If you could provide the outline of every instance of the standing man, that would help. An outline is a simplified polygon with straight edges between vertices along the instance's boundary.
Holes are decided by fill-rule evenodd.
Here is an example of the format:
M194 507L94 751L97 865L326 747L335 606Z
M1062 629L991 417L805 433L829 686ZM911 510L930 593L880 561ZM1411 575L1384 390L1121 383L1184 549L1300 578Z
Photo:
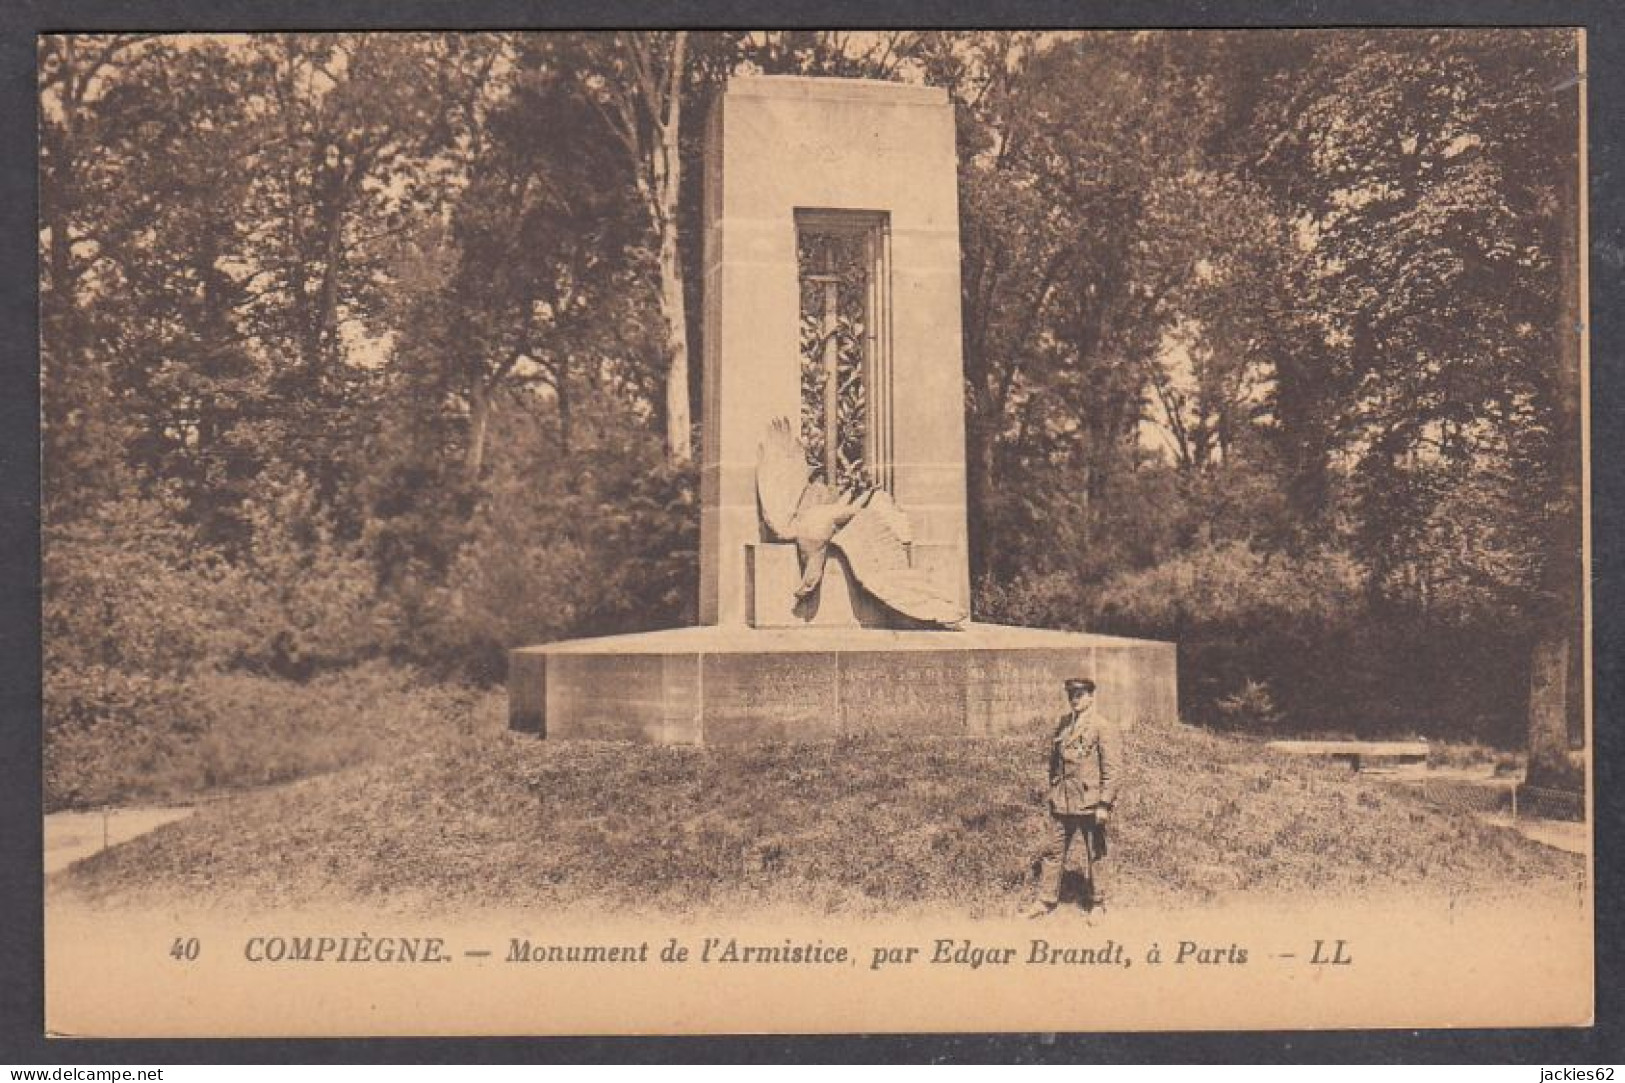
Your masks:
M1049 833L1044 851L1040 898L1026 914L1036 919L1053 911L1059 902L1060 884L1069 851L1077 844L1088 876L1090 909L1103 909L1106 897L1100 866L1107 853L1106 830L1119 785L1121 765L1121 735L1115 724L1099 715L1094 706L1096 684L1089 678L1071 678L1063 683L1072 710L1061 718L1051 743L1049 765Z

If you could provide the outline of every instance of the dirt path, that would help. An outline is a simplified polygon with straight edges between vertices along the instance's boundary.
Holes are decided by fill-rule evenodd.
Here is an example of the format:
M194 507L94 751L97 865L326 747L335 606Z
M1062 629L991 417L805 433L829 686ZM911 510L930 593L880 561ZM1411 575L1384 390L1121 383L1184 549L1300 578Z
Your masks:
M131 840L167 824L189 817L195 810L190 807L110 808L92 812L60 812L44 816L43 850L45 875L49 875L105 849Z
M1526 818L1512 820L1502 815L1487 815L1482 817L1485 822L1516 831L1527 838L1547 846L1582 856L1588 852L1586 825L1580 822Z

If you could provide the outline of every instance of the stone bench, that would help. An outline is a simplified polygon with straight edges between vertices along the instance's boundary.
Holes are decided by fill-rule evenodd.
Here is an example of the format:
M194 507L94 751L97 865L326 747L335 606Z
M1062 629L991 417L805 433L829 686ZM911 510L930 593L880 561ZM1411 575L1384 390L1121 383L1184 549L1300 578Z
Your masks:
M1272 750L1292 755L1320 757L1346 762L1356 771L1388 771L1425 768L1429 749L1427 741L1353 741L1331 740L1279 740L1268 742L1267 747Z

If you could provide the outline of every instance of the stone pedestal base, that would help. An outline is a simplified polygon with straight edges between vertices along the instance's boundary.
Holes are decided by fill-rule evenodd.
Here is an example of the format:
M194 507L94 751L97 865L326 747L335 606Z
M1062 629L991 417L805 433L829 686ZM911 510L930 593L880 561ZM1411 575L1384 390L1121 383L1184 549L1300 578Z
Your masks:
M1058 718L1067 708L1060 681L1069 676L1092 676L1098 684L1098 708L1124 727L1173 723L1177 716L1176 657L1172 643L973 624L962 631L892 631L864 628L765 629L705 627L541 645L510 652L510 726L554 739L601 739L686 744L827 738L843 734L994 735L1028 727L1035 719Z

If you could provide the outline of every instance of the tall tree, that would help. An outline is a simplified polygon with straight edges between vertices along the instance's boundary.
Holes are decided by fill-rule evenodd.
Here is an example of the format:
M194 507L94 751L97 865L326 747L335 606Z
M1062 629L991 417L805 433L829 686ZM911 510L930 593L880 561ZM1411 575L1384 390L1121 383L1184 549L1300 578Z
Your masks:
M748 33L738 45L740 64L768 75L796 75L800 76L897 80L910 70L923 45L923 34L914 31L776 30Z
M254 195L260 210L252 260L259 301L247 311L250 330L273 361L271 427L286 430L288 452L328 495L337 492L345 448L358 448L367 428L366 398L373 393L379 368L367 358L380 352L375 340L382 332L388 259L399 236L444 198L436 165L444 161L455 127L448 121L459 101L437 95L435 35L350 35L285 35L256 40L267 122ZM314 425L288 427L285 418L314 420Z
M689 334L682 253L679 202L683 179L684 110L690 72L689 36L687 31L623 32L583 39L598 68L593 89L604 119L630 161L640 201L656 239L659 301L666 328L665 343L666 365L664 405L667 455L673 463L692 459Z
M973 37L931 36L917 50L928 79L948 85L959 108L964 335L973 575L1012 575L1023 548L1012 537L1027 532L1021 477L1040 476L1058 458L1072 462L1066 485L1087 546L1090 524L1101 520L1114 481L1134 467L1145 396L1165 334L1177 324L1205 259L1217 266L1220 238L1158 209L1194 185L1200 136L1216 106L1208 68L1183 69L1177 49L1163 39L1134 35L1075 35L1057 39L1004 32ZM1219 198L1183 199L1182 208L1207 224L1234 210ZM1151 223L1180 230L1167 237Z
M469 132L478 152L475 166L447 208L448 226L435 221L418 230L403 255L400 328L395 351L412 378L440 381L440 393L467 421L461 444L466 482L477 485L485 463L492 410L504 387L522 382L544 385L558 416L557 436L562 446L569 446L573 397L612 367L636 384L649 344L642 294L632 279L644 268L637 195L629 186L605 182L618 175L615 147L603 135L570 69L533 39L520 38L510 59L514 85Z
M124 206L113 194L131 182L124 158L109 153L116 136L136 124L129 100L122 92L132 68L140 67L153 46L147 35L44 35L39 39L38 62L39 108L42 434L47 516L76 503L76 494L107 494L114 486L124 440L107 358L96 348L97 274L107 266L108 213Z
M1386 600L1423 613L1470 599L1491 603L1500 624L1527 637L1532 678L1529 724L1532 778L1566 775L1566 718L1575 712L1579 689L1565 691L1579 615L1579 411L1576 306L1577 136L1574 35L1567 31L1530 30L1297 36L1282 56L1308 49L1306 60L1267 76L1258 174L1299 217L1317 268L1305 281L1305 295L1324 320L1325 386L1340 393L1336 444L1351 460L1355 539L1368 565L1373 590ZM1500 508L1505 517L1476 532L1468 549L1454 530L1437 529L1443 508L1476 522L1460 494L1475 493L1471 508Z

